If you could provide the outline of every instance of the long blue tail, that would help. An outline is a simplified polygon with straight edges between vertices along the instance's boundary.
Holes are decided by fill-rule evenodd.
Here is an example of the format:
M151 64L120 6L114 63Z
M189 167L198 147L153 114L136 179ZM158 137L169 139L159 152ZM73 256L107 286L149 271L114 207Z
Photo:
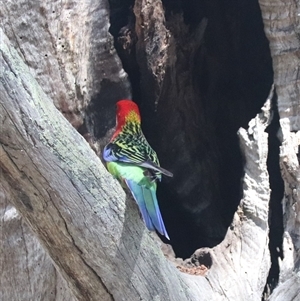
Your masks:
M156 192L154 188L150 189L145 186L140 186L135 182L131 180L125 180L125 181L133 196L139 207L142 216L147 228L151 231L157 230L160 234L164 235L168 239L170 239L166 230L161 214L156 196Z

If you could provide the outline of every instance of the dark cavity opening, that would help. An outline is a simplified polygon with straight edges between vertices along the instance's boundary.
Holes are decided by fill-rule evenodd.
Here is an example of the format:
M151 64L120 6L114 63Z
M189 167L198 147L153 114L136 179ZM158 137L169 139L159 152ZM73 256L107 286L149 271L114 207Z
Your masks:
M278 260L279 258L283 259L283 251L282 247L283 239L283 215L282 202L284 191L284 184L281 175L279 162L280 142L277 137L277 133L279 129L279 117L277 105L277 97L274 97L273 102L273 109L274 115L271 123L267 129L269 136L269 150L267 162L271 192L271 196L269 210L269 225L270 229L269 238L269 246L271 257L271 266L267 280L267 283L265 289L264 296L268 297L268 296L278 284L279 278L279 264Z
M135 31L135 19L133 11L134 0L114 1L110 0L111 20L110 32L114 36L116 49L131 82L133 99L140 106L144 132L149 142L157 152L162 166L175 174L172 179L163 177L162 181L158 186L158 198L165 223L171 239L170 243L178 257L187 258L199 247L212 247L222 241L242 195L241 181L244 173L237 132L240 127L247 128L250 120L259 112L267 97L273 80L272 64L268 42L265 35L258 0L230 0L225 2L220 0L163 0L165 24L172 37L168 63L159 95L147 87L146 79L151 77L147 66L139 63L145 54L136 48L137 38ZM281 257L282 216L280 202L283 190L278 165L278 143L276 136L278 121L278 115L270 126L270 152L268 162L272 192L270 227L270 247L273 262L277 261L279 247ZM273 263L268 282L278 281L278 265ZM199 42L199 32L204 17L207 23L203 37Z

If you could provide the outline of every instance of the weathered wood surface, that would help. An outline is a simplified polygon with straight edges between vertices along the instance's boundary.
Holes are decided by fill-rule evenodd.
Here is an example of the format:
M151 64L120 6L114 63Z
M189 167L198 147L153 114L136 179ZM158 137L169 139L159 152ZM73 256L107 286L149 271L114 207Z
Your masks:
M88 0L80 1L29 1L21 0L19 1L0 1L1 26L13 45L26 63L45 92L75 128L79 128L83 123L84 117L83 113L90 103L91 99L97 96L101 91L102 85L118 84L118 89L111 89L112 102L117 98L116 94L130 96L130 86L125 73L113 45L113 38L109 32L109 6L107 1L92 1Z
M5 180L2 174L0 186L1 194L0 198L1 220L1 262L0 266L1 270L0 289L1 300L30 300L69 301L74 301L76 300L71 293L65 281L57 271L53 265L52 261L49 256L45 251L36 237L29 228L14 206L11 203L12 196L10 186Z
M285 190L282 203L284 216L284 228L283 245L284 257L282 261L280 259L280 281L278 286L270 297L269 301L292 300L300 300L300 291L299 287L300 279L299 275L300 247L300 226L299 222L300 208L300 174L299 159L300 131L300 96L299 92L300 82L300 62L299 58L300 48L300 42L299 38L300 28L300 5L299 1L277 1L259 0L262 12L266 35L270 42L270 48L273 60L274 76L274 82L278 99L278 110L280 118L280 129L279 136L281 141L280 154L280 163L282 175L285 185Z
M130 86L120 61L113 46L113 37L108 33L109 23L108 2L80 1L20 1L0 1L0 7L1 25L12 44L18 52L43 90L74 127L80 129L83 125L85 117L84 112L93 98L102 93L106 94L105 98L114 102L122 95L130 97ZM14 267L18 272L20 279L27 277L26 270L18 266L21 260L28 265L29 271L33 265L30 261L36 262L34 257L21 257L23 253L15 253L15 257L10 257L11 261L1 260L1 264L6 263L5 267L7 283L5 296L17 294L25 300L38 300L38 295L43 301L45 296L39 291L47 290L55 301L68 300L69 291L62 293L65 289L49 259L45 260L49 269L43 274L36 269L36 274L31 273L33 281L42 285L30 290L25 280L16 286L14 280ZM29 229L24 226L24 234L23 240L27 240L27 245L32 245L34 250L33 254L38 258L46 256L37 239L30 233L25 233ZM18 230L23 222L19 221L20 217L16 214L8 223L14 223ZM107 120L103 120L104 128L111 127L109 120L114 121L114 116L108 116ZM4 244L3 259L13 251ZM3 43L5 37L1 34L0 43ZM80 133L85 134L86 129L82 128ZM1 79L3 76L3 68L1 64ZM52 285L56 280L58 279L56 287ZM11 240L15 237L11 230ZM11 195L9 189L5 191ZM6 207L1 207L4 212ZM88 122L93 123L94 119ZM7 201L10 197L5 197Z

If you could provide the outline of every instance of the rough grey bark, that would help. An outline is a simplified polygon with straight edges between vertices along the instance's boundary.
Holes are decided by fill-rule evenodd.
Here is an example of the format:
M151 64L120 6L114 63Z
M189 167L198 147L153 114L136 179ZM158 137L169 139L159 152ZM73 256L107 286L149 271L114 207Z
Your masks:
M282 177L285 184L285 191L282 203L284 216L284 233L283 242L284 258L280 262L280 281L278 286L268 300L274 301L287 300L298 300L300 297L299 280L300 241L300 226L299 222L300 206L299 190L300 170L299 165L300 125L299 121L300 109L299 103L300 71L300 63L299 59L300 43L299 37L300 31L300 1L269 1L259 0L265 27L265 31L270 43L270 48L273 60L274 76L274 82L278 99L278 108L280 119L280 129L279 136L281 141L280 154L280 162Z
M1 211L1 278L0 282L1 286L1 300L28 300L71 301L76 300L71 293L65 281L57 271L53 265L52 261L49 256L45 251L36 237L28 227L15 208L11 203L12 195L7 182L6 184L3 175L1 175L1 197L0 197Z
M31 1L22 0L9 2L2 0L0 4L0 14L3 30L28 66L34 76L48 96L75 128L85 127L85 111L91 105L91 101L104 95L108 101L113 103L120 97L131 97L130 85L113 45L114 41L109 32L109 10L107 1ZM106 125L106 131L111 117L103 121ZM86 134L86 129L81 129L82 134ZM90 119L89 124L96 121Z
M205 277L189 275L181 272L169 261L162 254L159 243L145 229L139 217L136 206L130 200L126 201L124 192L117 183L107 172L96 155L85 141L60 114L32 76L29 70L4 36L1 46L1 61L3 72L0 89L2 97L1 112L2 129L0 138L1 142L1 174L8 186L4 184L4 191L11 191L11 200L54 261L57 269L67 282L74 296L79 300L196 300L201 296L201 300L259 300L265 283L269 264L267 212L269 195L268 175L265 168L267 155L267 135L264 131L269 121L270 111L270 100L266 104L262 113L251 122L248 131L240 129L241 144L244 149L246 162L245 191L243 200L224 241L212 250L206 250L206 255L212 266Z
M81 129L81 134L86 134L85 123L85 111L92 99L110 90L110 97L106 95L113 103L122 95L130 96L130 86L120 61L113 47L113 37L108 33L109 23L108 4L105 0L101 2L89 1L0 1L0 8L1 26L11 42L49 98L75 128ZM9 222L5 220L5 224L2 229L7 229L12 222L18 230L17 234L9 231L12 240L23 229L24 234L19 237L29 245L33 246L35 257L22 257L24 252L14 252L15 256L11 257L12 249L4 245L1 260L2 266L6 263L2 270L6 271L5 276L7 282L5 296L12 296L16 294L25 300L47 300L42 292L48 291L50 300L68 300L68 289L65 293L65 287L60 279L49 258L43 259L49 268L42 273L35 269L36 274L31 272L32 282L41 286L30 289L25 280L16 286L14 278L15 270L19 270L18 275L21 279L27 279L27 270L32 271L36 258L42 258L46 256L38 241L28 230L17 214ZM7 202L11 197L7 196L1 207L3 214L6 212ZM86 136L97 152L99 152L98 145ZM28 263L28 269L22 269L19 263ZM4 44L4 36L1 32L0 42ZM107 128L109 125L108 120L103 120ZM3 68L1 64L1 77L3 80ZM112 115L107 119L114 120ZM4 190L11 195L8 189ZM4 260L9 256L10 260ZM33 259L32 265L29 259Z

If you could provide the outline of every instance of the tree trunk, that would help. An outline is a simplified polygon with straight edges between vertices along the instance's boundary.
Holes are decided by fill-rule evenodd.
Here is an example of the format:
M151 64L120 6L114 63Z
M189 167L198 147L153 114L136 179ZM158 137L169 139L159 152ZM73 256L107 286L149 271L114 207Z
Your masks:
M270 48L273 60L274 78L278 100L278 110L280 118L280 138L281 142L280 151L280 164L282 177L284 181L284 196L282 201L283 209L283 220L284 226L283 245L284 257L280 262L280 273L279 284L275 289L269 299L270 301L289 300L297 300L300 298L299 281L299 262L300 258L299 237L300 232L299 221L300 207L299 188L300 171L299 164L299 147L300 143L299 136L300 122L299 124L300 108L299 103L300 99L299 95L300 79L300 62L299 58L300 44L299 38L300 28L299 16L300 12L299 1L289 1L284 3L280 1L267 1L259 0L265 25L265 31L270 43Z
M261 300L271 266L269 247L269 204L271 191L267 162L269 150L267 128L272 120L273 87L259 114L250 121L247 129L240 128L238 132L239 141L244 160L243 195L224 237L226 222L222 222L219 196L222 192L222 180L216 160L218 154L213 121L207 120L202 111L213 115L217 112L205 104L204 97L216 97L212 92L204 93L194 85L196 77L195 63L208 50L203 46L204 32L212 30L209 17L187 26L182 14L167 15L169 2L136 0L125 28L121 23L122 32L115 44L109 32L109 7L106 1L31 2L1 3L3 26L1 33L1 129L0 133L1 203L1 221L3 248L1 255L1 292L4 300L197 300ZM175 174L174 181L163 183L159 198L163 200L174 196L174 208L180 200L186 200L179 211L183 216L186 209L195 212L195 242L190 246L206 244L212 248L201 248L185 261L175 257L154 233L149 233L143 225L134 202L104 168L98 156L114 125L114 104L118 99L132 97L128 78L122 67L119 56L128 72L135 97L142 99L141 108L145 115L145 131L151 124L162 129L160 133L148 131L150 138L162 154L162 160ZM299 259L298 191L299 187L298 136L299 80L297 52L299 48L296 3L285 4L286 16L280 2L260 1L266 34L270 42L281 130L280 163L285 184L284 211L284 258L281 262L279 284L270 296L270 300L295 300L299 295L297 287ZM179 251L184 238L171 227L171 243ZM195 174L190 173L183 179L179 178L186 164L192 164ZM211 88L219 84L218 78L223 72L211 74ZM202 228L213 218L215 228L197 231L198 227ZM194 137L201 137L209 147L199 145ZM287 41L281 37L280 32L289 28ZM112 12L110 30L113 34L115 23ZM194 159L192 154L200 150L201 158ZM116 2L110 1L110 11L114 10ZM177 121L162 125L169 118ZM206 241L196 238L206 235ZM284 19L271 19L275 15Z
M12 198L11 191L7 183L4 183L4 177L2 174L1 179L1 229L1 269L2 273L1 280L1 300L52 300L71 301L75 300L68 287L66 282L57 271L53 265L51 259L42 247L38 240L18 213L11 203Z

